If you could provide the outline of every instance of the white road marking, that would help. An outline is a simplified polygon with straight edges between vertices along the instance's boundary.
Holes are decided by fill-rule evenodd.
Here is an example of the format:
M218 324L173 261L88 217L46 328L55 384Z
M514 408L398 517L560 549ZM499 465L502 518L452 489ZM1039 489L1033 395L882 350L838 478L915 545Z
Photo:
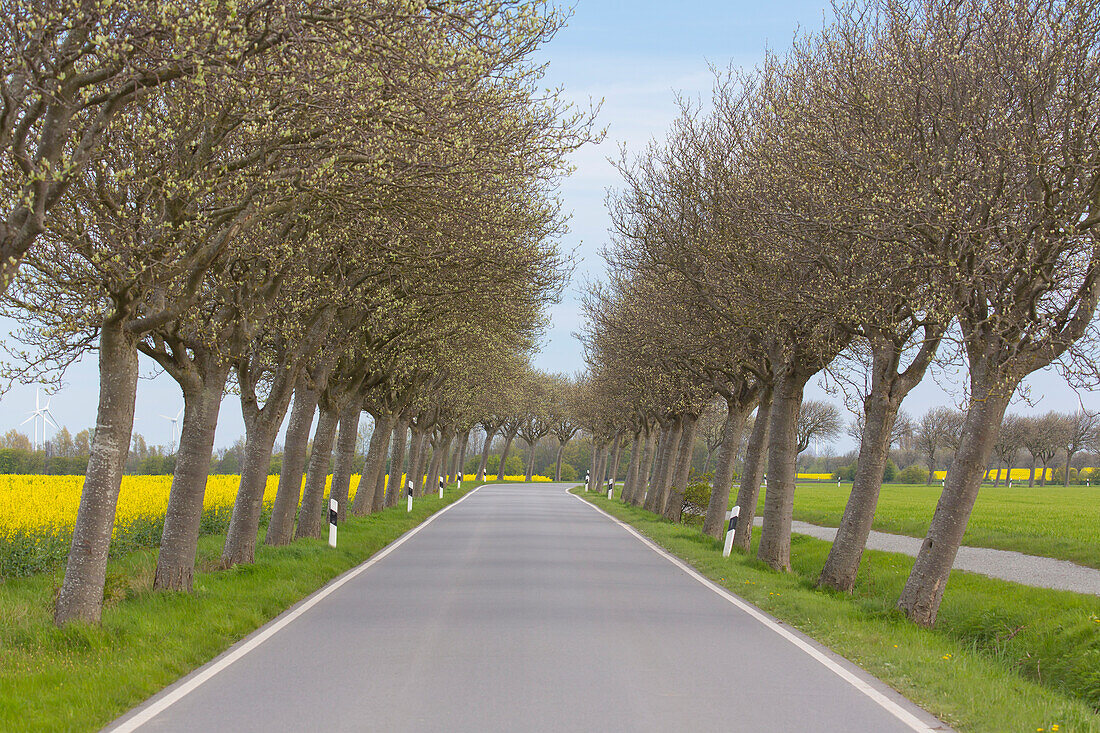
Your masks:
M230 649L228 653L183 680L177 687L109 730L113 733L129 733L136 730L263 643L343 585L383 559L441 515L476 493L482 487L477 487L457 501L437 511L416 527L406 533L363 563L339 576L307 598L294 609L277 618L246 639Z
M921 733L937 733L942 727L934 728L880 692L866 681L834 661L806 641L766 616L757 608L747 603L707 578L675 556L663 549L629 525L575 494L569 494L624 528L652 550L669 561L687 574L791 643L843 679L910 728Z

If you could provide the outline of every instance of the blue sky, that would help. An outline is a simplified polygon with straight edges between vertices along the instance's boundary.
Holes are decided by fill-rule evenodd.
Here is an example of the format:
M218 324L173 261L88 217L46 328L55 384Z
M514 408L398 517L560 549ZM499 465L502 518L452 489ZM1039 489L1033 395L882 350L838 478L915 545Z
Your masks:
M539 55L550 64L546 85L563 87L568 98L583 106L603 100L599 126L607 128L607 138L601 145L584 147L572 157L578 171L560 187L566 211L572 211L571 231L561 244L577 254L576 274L562 301L551 310L553 324L534 363L544 369L569 373L583 368L582 350L572 334L580 327L578 295L585 280L602 277L605 265L597 252L607 238L608 219L604 207L605 190L618 184L618 177L606 158L617 158L620 144L637 152L652 138L660 137L677 112L676 94L706 99L713 79L707 63L719 67L756 65L768 49L786 49L797 29L819 27L828 8L827 3L810 1L668 3L578 0L569 24ZM142 357L143 373L150 377L139 382L135 429L153 444L169 443L170 425L161 415L174 416L183 404L178 385L165 375L156 376L152 363ZM51 412L73 432L95 423L97 380L94 353L68 371L62 391L52 398ZM1056 375L1047 371L1030 378L1033 405L1022 402L1012 408L1023 412L1076 409L1080 398ZM907 410L917 415L932 405L953 403L961 385L957 375L941 370L918 387L907 400ZM17 426L34 406L34 386L17 386L0 397L0 433ZM244 433L237 397L231 394L224 400L215 445L228 446ZM815 383L808 390L809 395L840 401ZM1100 400L1083 394L1085 407L1100 410ZM835 447L840 451L852 447L846 436ZM30 436L30 424L21 429Z

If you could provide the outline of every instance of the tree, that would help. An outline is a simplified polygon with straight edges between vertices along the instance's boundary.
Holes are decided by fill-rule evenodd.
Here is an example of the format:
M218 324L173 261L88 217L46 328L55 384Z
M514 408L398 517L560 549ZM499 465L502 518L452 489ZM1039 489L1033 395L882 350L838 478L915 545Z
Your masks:
M817 400L804 400L801 405L798 415L796 430L796 446L798 454L804 451L812 444L819 444L831 441L839 436L841 428L840 412L833 403Z
M1062 433L1062 442L1059 447L1065 452L1064 485L1069 486L1070 466L1074 455L1083 450L1087 450L1096 443L1097 437L1100 432L1100 417L1095 413L1090 413L1082 409L1063 416L1065 423Z
M915 440L919 451L926 457L928 465L928 477L925 483L930 485L936 469L936 456L938 451L947 441L951 412L950 408L942 407L932 407L923 414L918 422L915 434Z

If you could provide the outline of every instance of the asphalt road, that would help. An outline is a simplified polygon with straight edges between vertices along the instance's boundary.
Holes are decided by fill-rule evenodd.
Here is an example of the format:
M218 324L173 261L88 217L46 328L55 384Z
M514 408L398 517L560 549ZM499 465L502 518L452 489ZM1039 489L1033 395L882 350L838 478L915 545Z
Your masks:
M115 729L150 731L496 731L876 731L948 730L940 723L858 669L728 594L721 594L591 506L564 492L565 484L486 485L447 510L380 559L352 571L211 662L114 723Z

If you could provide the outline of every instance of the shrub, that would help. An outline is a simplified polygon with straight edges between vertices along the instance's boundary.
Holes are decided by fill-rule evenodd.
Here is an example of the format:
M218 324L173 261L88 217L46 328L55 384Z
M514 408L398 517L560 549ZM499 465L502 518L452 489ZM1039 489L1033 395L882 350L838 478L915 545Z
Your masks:
M561 481L573 481L577 479L577 470L572 464L563 462L561 466Z
M692 473L684 494L681 516L681 520L685 515L692 516L705 516L711 495L711 482L713 477L711 473L697 474Z
M917 464L913 464L897 473L894 480L899 483L912 484L925 484L929 475L928 470Z

